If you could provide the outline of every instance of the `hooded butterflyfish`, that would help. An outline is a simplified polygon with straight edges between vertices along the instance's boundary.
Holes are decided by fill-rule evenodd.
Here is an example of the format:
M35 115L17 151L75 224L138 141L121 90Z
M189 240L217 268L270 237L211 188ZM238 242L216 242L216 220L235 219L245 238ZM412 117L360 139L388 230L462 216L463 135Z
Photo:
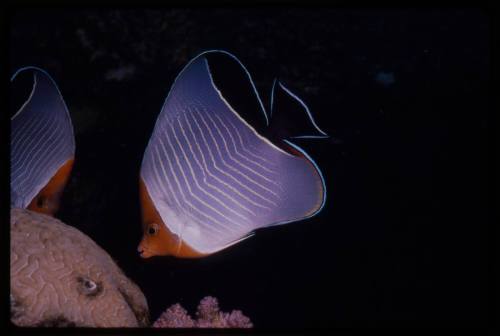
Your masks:
M289 140L293 138L316 138L329 137L316 124L306 104L279 81L275 79L272 85L270 111L268 116L248 70L235 56L226 51L213 50L202 53L192 59L177 76L165 100L144 153L139 180L143 235L137 250L143 258L167 255L183 258L197 258L207 256L227 248L253 235L257 229L302 220L316 215L324 206L326 198L326 188L324 179L318 166L306 152ZM256 112L263 113L266 127L260 130L238 111L237 100L231 100L214 78L218 77L210 60L214 57L225 60L235 74L239 73L255 102ZM280 125L291 119L293 113L301 122L284 128ZM287 111L279 107L286 101L291 108ZM309 134L295 134L306 129ZM279 134L279 138L270 134Z
M10 175L11 199L11 207L27 209L49 215L53 215L59 209L61 195L70 175L74 160L75 144L72 122L68 110L61 94L55 82L46 71L36 67L26 67L18 70L11 78L11 83L23 73L32 73L32 84L31 93L11 119L11 171Z

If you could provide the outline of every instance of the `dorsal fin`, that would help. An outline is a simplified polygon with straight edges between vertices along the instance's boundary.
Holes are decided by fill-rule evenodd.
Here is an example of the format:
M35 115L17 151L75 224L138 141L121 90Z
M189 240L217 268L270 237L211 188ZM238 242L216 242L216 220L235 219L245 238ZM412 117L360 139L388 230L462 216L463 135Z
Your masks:
M33 74L33 87L30 95L18 111L11 119L11 206L32 209L40 212L52 214L57 210L60 194L67 180L74 159L75 145L72 123L67 108L56 84L49 74L40 68L32 67L26 67L17 71L12 77L11 82L22 72L30 70ZM42 198L36 199L42 194Z
M261 132L265 130L269 123L267 114L259 94L249 72L239 59L226 51L212 50L202 54L208 61L211 76L215 86L221 93L224 98L242 118L258 131Z
M325 138L329 136L317 126L307 105L297 96L276 79L273 82L271 94L270 119L269 132L280 139L295 138Z

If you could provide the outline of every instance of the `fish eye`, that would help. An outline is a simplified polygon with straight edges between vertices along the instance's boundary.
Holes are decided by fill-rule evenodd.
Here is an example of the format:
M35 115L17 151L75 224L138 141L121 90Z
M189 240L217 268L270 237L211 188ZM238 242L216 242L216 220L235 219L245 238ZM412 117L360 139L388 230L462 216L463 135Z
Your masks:
M46 201L45 197L41 196L38 198L37 199L36 203L37 207L42 208L44 208L46 205Z
M148 228L148 234L151 235L155 235L158 231L158 225L155 223L151 224Z

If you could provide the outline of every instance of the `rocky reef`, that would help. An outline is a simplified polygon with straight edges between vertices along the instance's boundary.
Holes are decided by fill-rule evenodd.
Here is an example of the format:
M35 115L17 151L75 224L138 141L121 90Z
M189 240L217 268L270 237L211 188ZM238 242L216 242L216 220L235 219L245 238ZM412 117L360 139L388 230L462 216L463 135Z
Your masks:
M127 277L108 254L91 239L80 231L52 217L22 209L11 209L10 301L11 305L11 321L19 326L131 327L149 326L149 313L147 301L140 288Z

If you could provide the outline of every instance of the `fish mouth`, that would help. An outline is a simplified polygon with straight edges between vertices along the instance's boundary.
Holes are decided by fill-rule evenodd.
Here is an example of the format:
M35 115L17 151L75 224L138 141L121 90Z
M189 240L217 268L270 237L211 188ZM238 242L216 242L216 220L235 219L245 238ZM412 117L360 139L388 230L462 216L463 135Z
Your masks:
M151 257L155 255L154 253L140 244L137 250L138 250L139 254L141 258L146 259Z

